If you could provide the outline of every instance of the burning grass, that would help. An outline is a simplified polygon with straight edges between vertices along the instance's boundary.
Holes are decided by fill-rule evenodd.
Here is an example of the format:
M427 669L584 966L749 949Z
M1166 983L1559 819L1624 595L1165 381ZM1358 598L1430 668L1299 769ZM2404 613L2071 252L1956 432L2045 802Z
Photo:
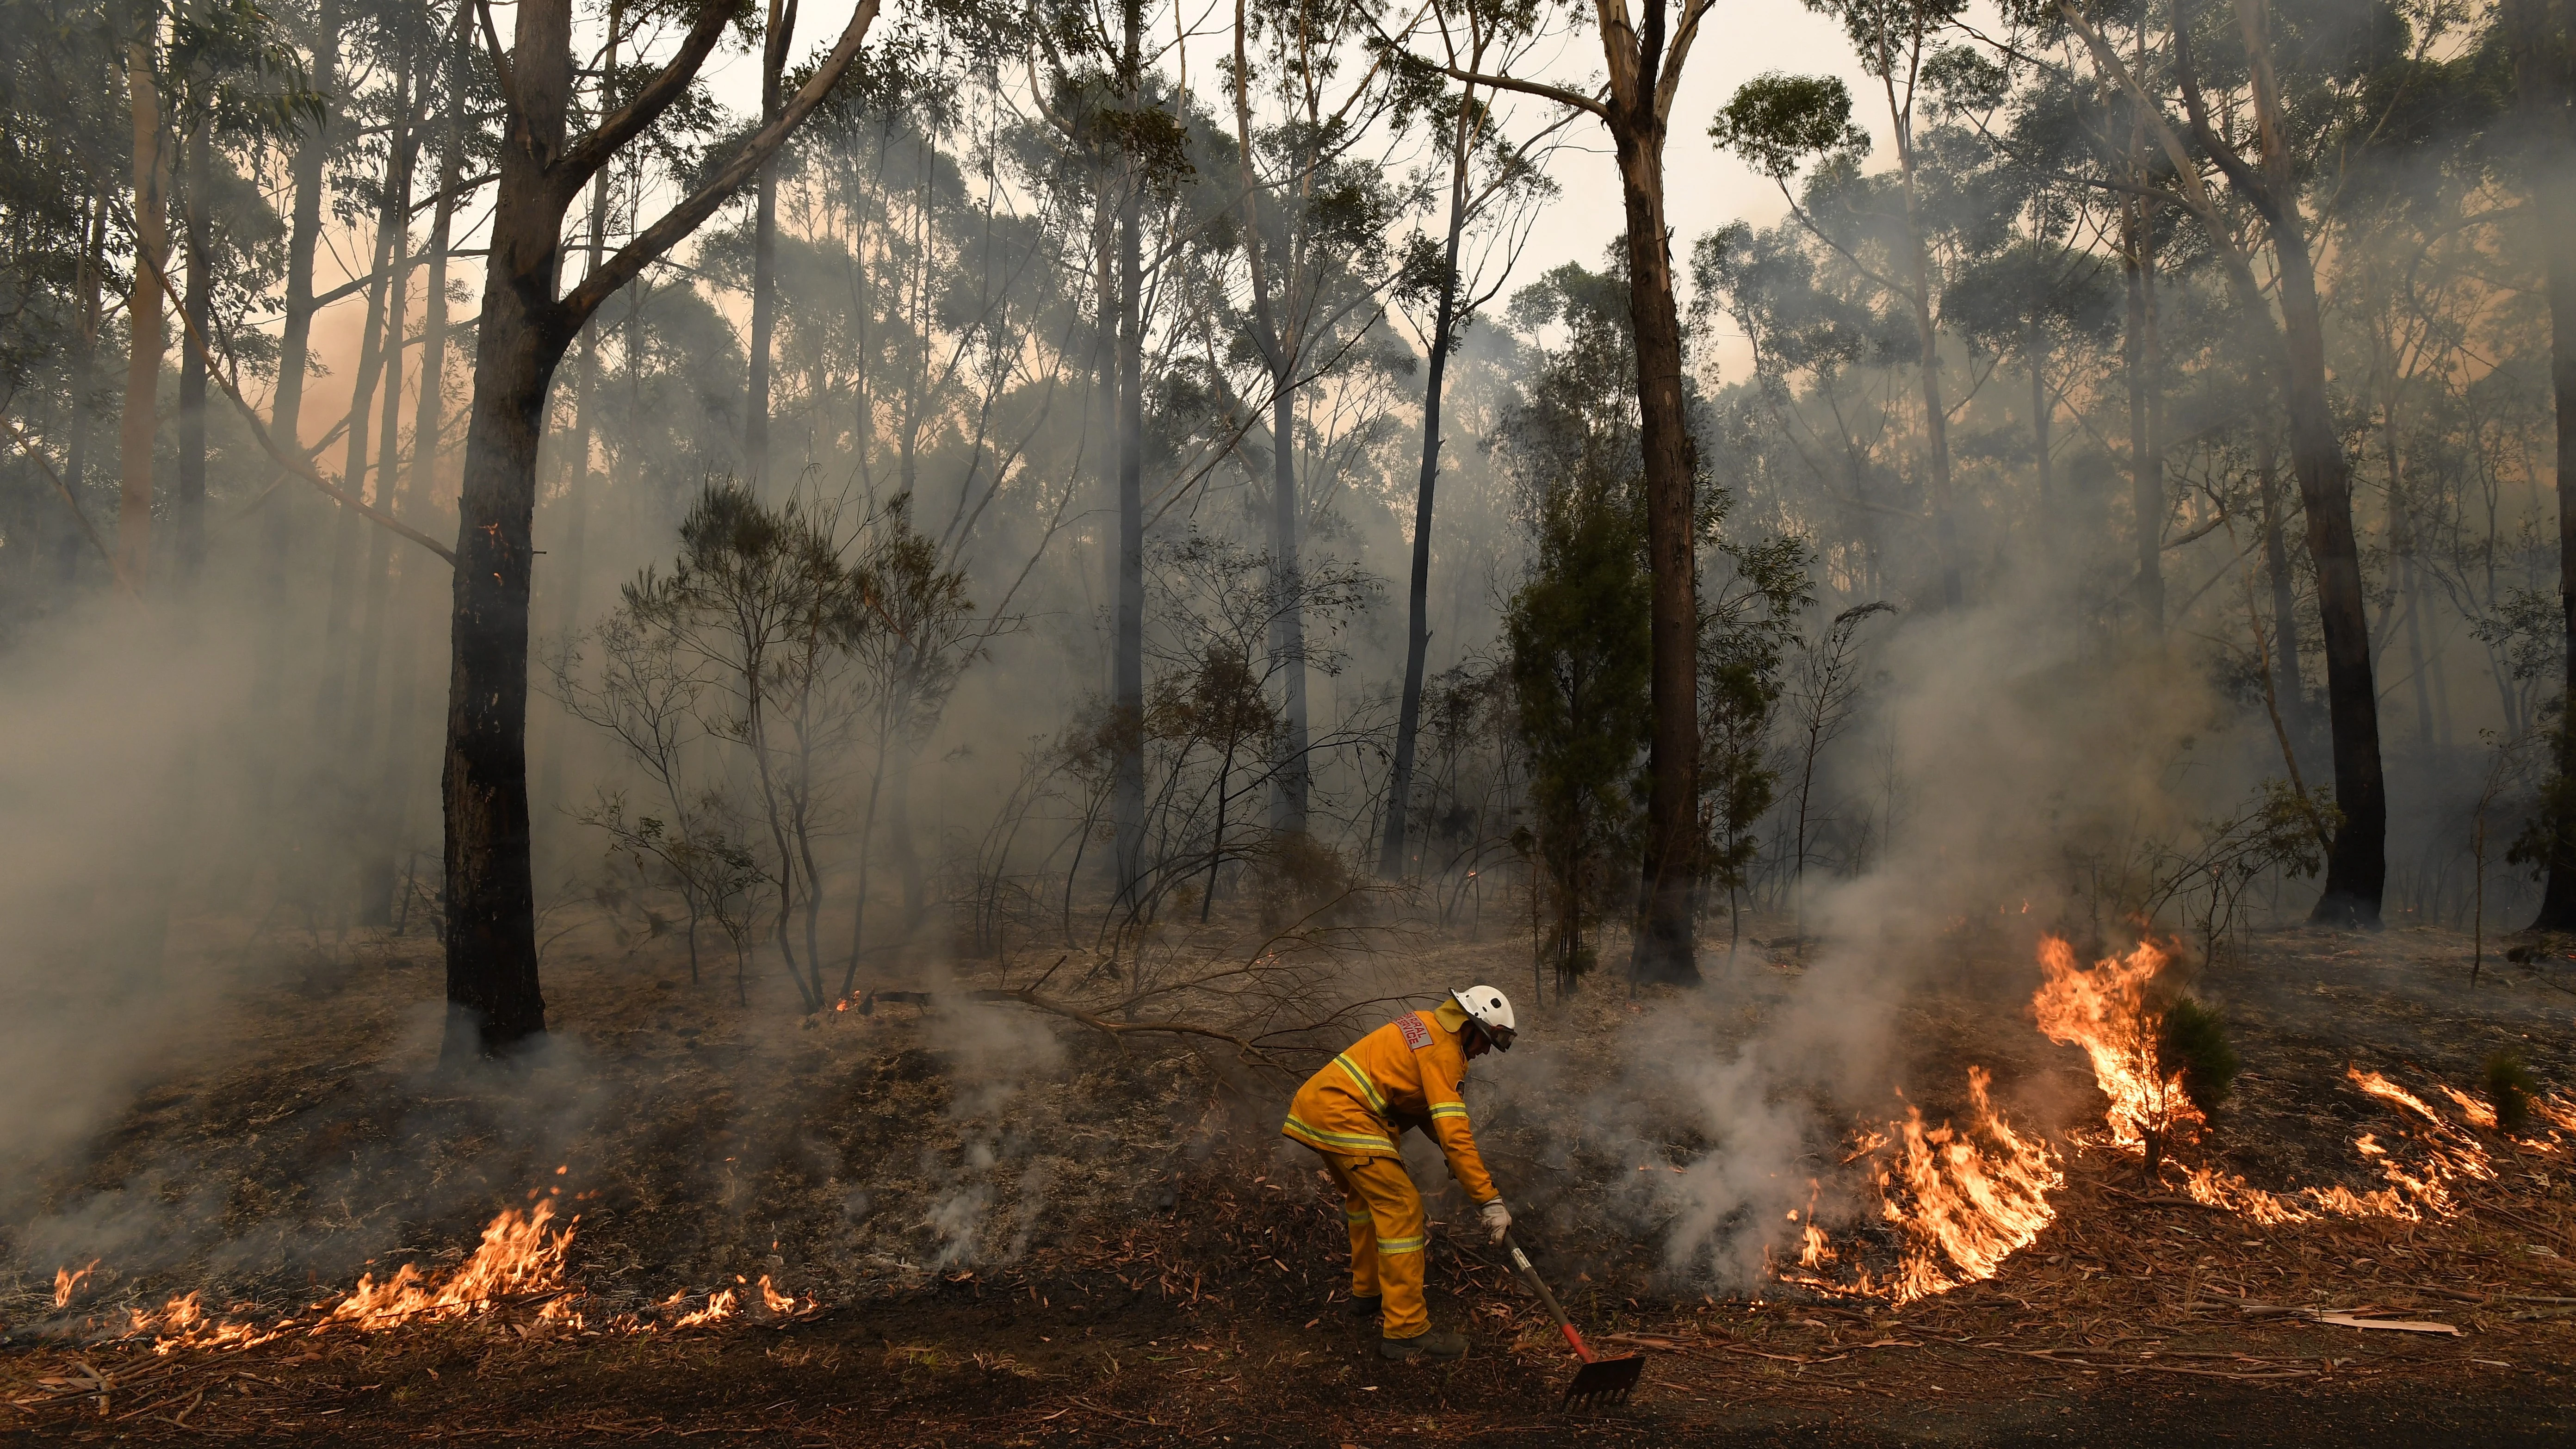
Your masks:
M2330 1217L2414 1221L2455 1216L2466 1190L2496 1181L2498 1150L2564 1170L2576 1162L2576 1100L2524 1090L2515 1100L2529 1123L2545 1119L2548 1130L2506 1133L2491 1103L2433 1078L2420 1095L2380 1072L2347 1065L2342 1076L2356 1091L2394 1111L2394 1123L2356 1136L2352 1152L2384 1185L2360 1189L2337 1183L2275 1193L2208 1162L2182 1167L2170 1155L2209 1147L2208 1092L2191 1090L2189 1061L2176 1060L2168 1014L2187 1007L2200 1034L2209 1034L2212 1014L2180 993L2169 949L2147 941L2083 968L2067 940L2049 935L2038 946L2042 980L2030 1003L2032 1021L2049 1041L2084 1049L2106 1108L2100 1125L2065 1132L2066 1151L2132 1161L2142 1183L2260 1226L2283 1227ZM2010 1255L2032 1245L2058 1214L2050 1195L2066 1185L2062 1156L2048 1141L2013 1127L1990 1101L1991 1072L1971 1066L1967 1126L1926 1128L1919 1108L1884 1131L1864 1132L1846 1162L1868 1161L1881 1226L1894 1243L1896 1268L1874 1271L1866 1252L1840 1245L1808 1214L1795 1259L1774 1266L1778 1281L1836 1296L1878 1298L1900 1306L1997 1275Z

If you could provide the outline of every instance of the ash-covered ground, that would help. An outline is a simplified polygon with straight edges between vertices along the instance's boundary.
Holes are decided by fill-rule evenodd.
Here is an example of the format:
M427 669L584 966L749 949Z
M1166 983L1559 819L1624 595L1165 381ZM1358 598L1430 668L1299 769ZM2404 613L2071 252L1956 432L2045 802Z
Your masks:
M2027 941L1960 935L1890 999L1860 1002L1809 944L1758 932L1695 993L1594 982L1565 1002L1533 1000L1526 939L1347 934L1299 989L1328 980L1366 1021L1478 978L1520 995L1527 1031L1513 1054L1477 1064L1469 1095L1488 1158L1567 1305L1605 1347L1652 1356L1637 1403L1594 1419L1557 1415L1563 1347L1442 1192L1431 1273L1435 1318L1467 1328L1476 1350L1450 1369L1389 1367L1335 1299L1345 1272L1338 1212L1308 1157L1274 1137L1282 1086L1232 1044L1126 1027L1219 1005L1203 993L1086 1022L1023 1002L969 996L1042 982L1048 1003L1117 1003L1144 975L1053 948L955 968L882 971L870 986L930 994L805 1019L713 972L694 985L673 946L574 930L548 956L552 1046L506 1071L439 1070L437 947L427 940L292 942L199 921L197 969L242 981L173 1048L127 1110L65 1159L11 1166L1 1378L20 1434L129 1437L302 1433L361 1443L446 1435L602 1442L686 1431L782 1442L1373 1442L1988 1441L2304 1442L2330 1431L2378 1442L2565 1442L2576 1400L2576 1204L2566 1155L2495 1142L2497 1171L2445 1218L2262 1226L2188 1203L2109 1150L2067 1147L2055 1219L1991 1279L1907 1306L1786 1289L1743 1267L1794 1238L1769 1205L1808 1202L1863 1249L1890 1244L1842 1144L1911 1101L1933 1122L1963 1111L1969 1067L1991 1069L2001 1110L2051 1141L2101 1120L2084 1057L2033 1028ZM2348 1067L2468 1086L2498 1048L2513 1048L2549 1090L2573 1087L2566 951L2491 952L2474 988L2466 939L2403 928L2369 935L2292 930L2247 935L2200 968L2194 992L2222 1008L2247 1069L2203 1144L2184 1153L2272 1190L2379 1182L2356 1137L2405 1125L2347 1081ZM495 1212L540 1196L579 1216L569 1268L588 1318L767 1275L822 1311L657 1335L563 1331L508 1303L464 1322L163 1355L116 1333L121 1311L188 1290L245 1319L294 1313L400 1261L455 1264ZM1872 1017L1879 1054L1799 1074L1782 1067L1836 1018ZM1164 961L1260 959L1258 932L1174 939ZM2341 1327L2313 1317L2333 1309L2456 1327L2457 1334ZM55 1270L99 1263L58 1311ZM1427 1188L1446 1180L1424 1148L1412 1165ZM308 958L277 987L277 952Z

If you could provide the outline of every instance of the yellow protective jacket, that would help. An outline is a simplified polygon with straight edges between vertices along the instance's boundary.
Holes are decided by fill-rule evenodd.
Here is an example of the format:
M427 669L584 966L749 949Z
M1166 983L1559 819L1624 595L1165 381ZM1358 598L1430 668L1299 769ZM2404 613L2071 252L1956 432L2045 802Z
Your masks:
M1500 1196L1479 1155L1460 1090L1467 1064L1458 1036L1467 1015L1452 1001L1431 1012L1410 1012L1362 1038L1307 1081L1294 1096L1282 1134L1332 1155L1365 1158L1401 1158L1396 1139L1407 1125L1423 1127L1441 1147L1451 1171L1471 1199L1482 1205Z

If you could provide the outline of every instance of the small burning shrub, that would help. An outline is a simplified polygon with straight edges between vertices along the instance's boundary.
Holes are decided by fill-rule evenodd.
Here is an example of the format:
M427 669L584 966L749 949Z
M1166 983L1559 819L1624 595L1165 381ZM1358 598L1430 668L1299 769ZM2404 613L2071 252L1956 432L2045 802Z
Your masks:
M2211 1112L2228 1098L2241 1063L2227 1037L2223 1020L2215 1010L2189 996L2179 997L2165 1010L2158 1033L2157 1060L2166 1071L2180 1073L2186 1095L2204 1113Z
M2495 1111L2500 1126L2509 1133L2521 1135L2528 1131L2532 1122L2531 1098L2538 1089L2537 1080L2516 1053L2507 1048L2491 1055L2484 1064L2481 1076L2484 1094Z

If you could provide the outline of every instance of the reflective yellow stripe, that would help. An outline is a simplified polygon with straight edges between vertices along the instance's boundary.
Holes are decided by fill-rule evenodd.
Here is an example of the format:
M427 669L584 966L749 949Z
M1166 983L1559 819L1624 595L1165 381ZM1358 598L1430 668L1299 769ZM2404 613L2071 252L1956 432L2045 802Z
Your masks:
M1377 1246L1378 1254L1388 1256L1422 1252L1427 1244L1427 1235L1408 1238L1379 1238Z
M1283 1126L1283 1133L1325 1151L1346 1154L1395 1153L1395 1145L1391 1139L1383 1135L1333 1132L1317 1128L1292 1115Z
M1463 1103L1442 1103L1431 1107L1430 1116L1435 1119L1446 1117L1466 1118L1469 1114Z
M1356 1210L1346 1210L1346 1221L1354 1224L1372 1221L1372 1213L1366 1207Z
M1334 1058L1336 1062L1359 1088L1364 1099L1374 1113L1382 1118L1387 1115L1387 1104L1381 1092L1368 1074L1345 1053Z

